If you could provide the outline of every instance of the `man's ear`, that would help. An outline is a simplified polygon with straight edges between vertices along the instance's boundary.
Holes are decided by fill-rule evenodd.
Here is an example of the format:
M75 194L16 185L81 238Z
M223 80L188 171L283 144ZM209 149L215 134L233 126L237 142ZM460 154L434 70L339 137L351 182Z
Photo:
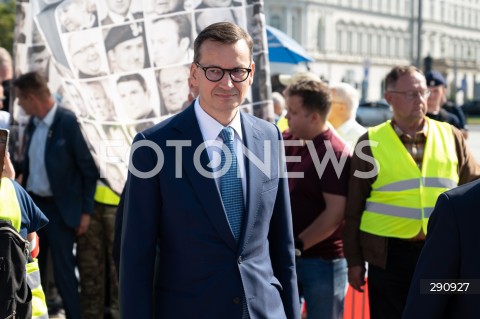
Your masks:
M385 91L384 95L384 99L388 102L387 103L391 105L391 100L392 96L390 92L386 91Z
M197 84L197 74L196 72L198 68L194 62L192 62L190 68L190 80L191 84L196 86Z
M255 64L252 60L252 63L250 67L251 69L251 71L249 75L249 85L252 85L254 76L255 68Z
M321 120L322 120L322 119L319 113L314 111L310 111L311 118L312 122L317 123Z

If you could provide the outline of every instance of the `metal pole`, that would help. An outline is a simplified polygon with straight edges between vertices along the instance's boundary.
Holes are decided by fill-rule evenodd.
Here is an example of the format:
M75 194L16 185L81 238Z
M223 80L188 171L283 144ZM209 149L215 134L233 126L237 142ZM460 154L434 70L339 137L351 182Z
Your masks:
M418 0L418 8L417 27L418 25L417 32L417 53L416 66L421 69L422 51L422 25L423 21L422 16L422 0Z
M410 48L409 52L410 56L410 60L412 64L416 61L415 52L415 41L416 35L415 14L415 6L414 1L416 0L410 0L410 6L411 16L409 20L410 28L410 40L409 38Z

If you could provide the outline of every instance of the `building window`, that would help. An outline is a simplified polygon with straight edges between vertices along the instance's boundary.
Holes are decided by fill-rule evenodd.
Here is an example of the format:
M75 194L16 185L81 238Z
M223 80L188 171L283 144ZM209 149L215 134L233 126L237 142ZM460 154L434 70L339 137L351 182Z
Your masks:
M406 0L405 3L404 13L406 16L410 16L411 10L411 6L413 6L413 4L411 0ZM400 0L399 2L401 2Z
M403 57L408 57L410 54L410 50L409 39L408 37L403 39Z
M442 1L440 4L440 20L441 22L445 22L445 3Z
M430 38L428 51L430 55L435 55L436 51L435 50L435 38L436 37L432 36Z
M387 36L389 37L386 37L386 47L385 52L386 50L386 55L387 57L391 57L392 55L392 42L393 42L391 37Z
M401 49L400 40L400 36L396 36L394 40L394 48L393 55L396 57L401 57Z
M364 38L365 38L363 30L359 30L358 34L357 35L357 48L358 54L362 54L365 53Z
M352 33L349 29L347 32L346 30L346 44L345 42L346 49L346 53L351 54L352 52Z
M324 47L325 31L323 21L324 20L320 19L318 20L317 29L317 49L320 51L324 51Z
M341 42L342 38L341 40L342 35L341 31L337 29L336 34L336 49L337 53L341 54Z
M291 21L291 34L292 38L293 38L298 41L297 32L298 32L297 19L296 15L293 13L292 12Z
M270 24L271 26L280 30L282 30L283 29L281 23L281 18L277 15L272 15L270 19Z
M369 55L372 55L373 51L372 45L373 47L372 41L372 37L373 37L371 33L368 33L367 36L367 52L365 52Z

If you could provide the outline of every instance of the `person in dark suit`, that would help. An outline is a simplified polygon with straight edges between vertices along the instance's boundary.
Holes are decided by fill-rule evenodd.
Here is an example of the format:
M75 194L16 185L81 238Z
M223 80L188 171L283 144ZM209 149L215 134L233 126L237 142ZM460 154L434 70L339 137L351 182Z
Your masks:
M418 261L412 281L403 315L404 319L417 318L478 318L478 311L480 282L480 258L478 254L480 250L480 238L478 228L480 217L478 213L478 199L480 195L480 181L477 180L448 191L440 195L429 221L426 241ZM451 283L469 283L469 287L456 285L458 289L466 292L433 293L429 290L436 287L435 282L447 283L448 290L453 290Z
M41 241L40 269L45 270L44 266L47 249L46 244L51 249L53 262L55 281L63 302L67 318L80 318L80 304L77 279L75 275L75 257L72 251L77 237L85 233L90 221L90 215L93 211L93 198L99 173L82 134L75 115L70 111L58 105L52 96L45 80L36 72L30 72L20 76L13 82L18 103L31 118L26 130L28 140L24 156L23 169L23 184L36 204L47 216L50 222L40 233Z
M295 269L294 245L288 187L283 167L279 162L283 155L279 143L282 136L274 124L238 111L252 83L255 66L252 61L252 39L245 30L229 22L211 24L197 35L194 46L194 61L189 69L192 85L198 88L199 96L187 109L147 130L140 133L135 137L126 188L120 260L120 293L122 318L221 318L238 319L243 318L300 319L300 308ZM158 248L158 267L154 266ZM169 145L189 145L178 148ZM182 153L182 160L176 156Z

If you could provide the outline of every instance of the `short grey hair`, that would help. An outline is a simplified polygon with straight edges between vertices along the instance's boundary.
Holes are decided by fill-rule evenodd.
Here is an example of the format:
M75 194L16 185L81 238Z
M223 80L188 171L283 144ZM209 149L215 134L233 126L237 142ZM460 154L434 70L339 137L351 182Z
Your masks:
M277 92L272 92L272 97L271 95L274 105L277 104L281 106L282 110L286 108L286 104L285 99L281 93Z
M333 101L337 100L344 103L346 105L351 117L354 117L360 101L360 96L358 91L354 87L347 83L343 82L338 82L336 83L331 83L330 86Z

